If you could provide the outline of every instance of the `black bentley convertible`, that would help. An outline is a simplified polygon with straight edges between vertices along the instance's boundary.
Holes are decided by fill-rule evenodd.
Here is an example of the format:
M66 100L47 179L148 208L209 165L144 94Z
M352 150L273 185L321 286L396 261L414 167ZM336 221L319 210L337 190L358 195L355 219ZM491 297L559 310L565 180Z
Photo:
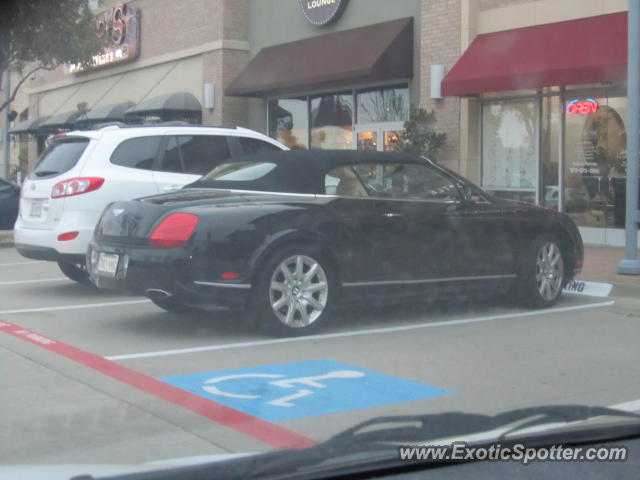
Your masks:
M218 306L246 308L251 318L260 319L285 332L307 332L320 323L334 304L349 302L384 303L406 298L480 292L508 295L531 307L546 307L557 301L565 284L580 270L584 254L580 234L571 220L561 213L527 204L494 198L458 175L423 158L406 154L344 151L293 151L251 155L221 164L198 181L177 192L111 204L102 215L87 256L88 269L96 286L144 294L159 306L171 311Z

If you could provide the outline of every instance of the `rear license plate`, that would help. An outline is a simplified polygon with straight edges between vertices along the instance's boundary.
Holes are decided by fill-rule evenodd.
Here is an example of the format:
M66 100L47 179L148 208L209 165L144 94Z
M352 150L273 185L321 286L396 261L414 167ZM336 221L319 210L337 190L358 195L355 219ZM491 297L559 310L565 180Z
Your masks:
M30 213L30 217L41 217L43 209L44 201L45 200L34 200L32 204L31 205Z
M119 260L119 255L115 254L111 254L100 252L99 256L98 261L97 271L102 274L109 276L115 276L117 271Z

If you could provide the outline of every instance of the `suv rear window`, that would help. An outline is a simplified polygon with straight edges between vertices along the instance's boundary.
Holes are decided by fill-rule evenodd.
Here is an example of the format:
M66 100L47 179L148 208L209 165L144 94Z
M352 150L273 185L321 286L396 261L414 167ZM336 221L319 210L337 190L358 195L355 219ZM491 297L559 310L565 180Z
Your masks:
M69 137L54 141L43 153L30 177L45 177L58 175L67 172L75 166L88 145L90 140L83 137Z
M186 136L182 135L175 137L173 136L169 138L161 165L161 171L202 175L210 171L217 165L231 156L227 142L226 136L210 135L200 135Z
M243 151L246 155L264 152L277 151L281 151L281 149L274 145L265 141L260 140L252 138L244 137L239 137L238 139Z
M112 155L110 160L113 164L131 168L151 170L161 142L162 136L150 136L146 137L135 138L123 141L115 150Z

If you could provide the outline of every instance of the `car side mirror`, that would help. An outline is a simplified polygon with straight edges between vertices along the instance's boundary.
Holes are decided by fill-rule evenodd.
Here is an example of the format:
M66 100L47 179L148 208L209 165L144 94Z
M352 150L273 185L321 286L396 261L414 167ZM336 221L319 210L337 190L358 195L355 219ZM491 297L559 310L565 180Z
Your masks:
M464 202L473 203L486 203L486 200L481 196L476 193L472 188L467 185L461 184L460 188Z
M475 201L474 200L474 194L472 190L472 189L465 185L463 185L462 188L462 192L464 201L471 202Z

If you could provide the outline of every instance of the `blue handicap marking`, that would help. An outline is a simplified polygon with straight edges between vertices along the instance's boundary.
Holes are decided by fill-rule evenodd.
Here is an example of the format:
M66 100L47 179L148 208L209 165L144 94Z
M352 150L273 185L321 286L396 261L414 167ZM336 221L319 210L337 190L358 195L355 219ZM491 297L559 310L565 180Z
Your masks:
M440 388L379 373L328 359L308 361L193 374L158 378L162 381L259 418L272 422L388 405L437 397L455 393Z

